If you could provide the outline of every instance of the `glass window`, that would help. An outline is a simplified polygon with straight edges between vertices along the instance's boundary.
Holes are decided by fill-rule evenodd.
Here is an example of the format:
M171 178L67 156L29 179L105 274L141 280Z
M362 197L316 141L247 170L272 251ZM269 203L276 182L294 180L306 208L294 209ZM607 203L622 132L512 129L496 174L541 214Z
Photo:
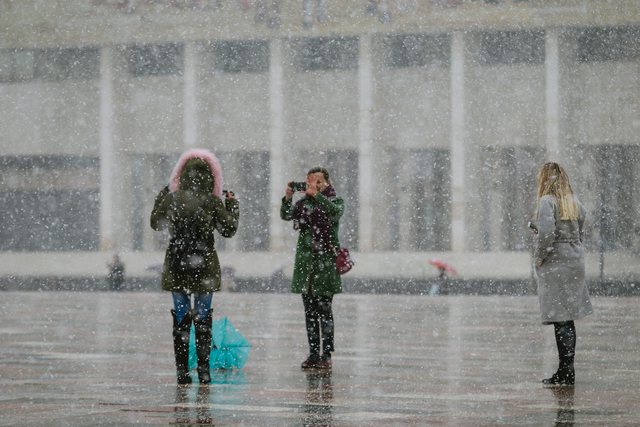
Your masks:
M182 75L183 69L183 45L178 43L163 44L135 45L127 48L127 55L128 69L131 74L136 77L149 76L176 75Z
M98 78L100 70L99 57L99 50L96 48L59 48L57 49L47 49L37 51L35 71L35 77L45 80L55 81L71 79L74 80L82 80Z
M354 37L331 38L327 37L319 37L317 38L306 38L298 40L296 64L299 71L313 71L344 70L357 69L358 65L359 47L359 43L358 38Z
M618 28L590 28L582 30L577 37L577 48L576 53L578 62L593 62L634 60L640 58L640 27L620 27Z
M386 44L387 52L385 64L390 67L402 68L403 67L421 67L429 65L448 65L450 61L450 35L410 34L402 34L396 35L388 36Z
M640 146L628 145L603 145L589 147L585 152L590 154L593 160L591 172L595 175L596 179L591 189L591 196L595 199L594 210L591 214L595 229L600 231L600 236L603 249L610 250L631 249L640 234L640 221L637 214L640 210L640 199L637 195L640 190L640 168L637 161L640 157Z
M224 182L224 189L233 191L240 202L240 224L236 235L231 239L216 237L216 249L221 250L260 251L269 250L270 242L270 205L269 201L270 187L270 155L268 151L238 151L234 152L215 152L221 164Z
M0 50L0 82L15 82L39 79L50 81L73 80L83 80L99 78L100 68L99 52L98 48L88 47L76 48L32 49Z
M409 242L411 249L423 251L443 251L450 250L450 218L451 206L450 183L450 159L448 150L428 149L421 149L408 151L407 165L410 172L407 189L410 194L410 234L411 238Z
M523 146L513 147L500 147L488 146L482 150L481 184L479 189L482 206L474 216L482 225L481 246L483 250L490 251L501 250L522 251L530 248L530 234L526 226L527 221L531 220L535 213L536 187L536 173L542 163L544 152L544 148Z
M483 65L508 65L524 63L531 64L540 64L544 62L545 58L545 35L544 31L528 30L526 31L509 31L487 32L481 33L480 40L479 62Z
M12 156L0 158L0 170L3 177L0 187L0 202L4 208L0 210L0 251L92 251L99 249L99 167L97 158L65 156Z
M172 171L179 157L179 153L169 154L147 154L134 154L131 159L132 165L131 186L132 204L131 209L132 231L131 237L134 250L146 249L164 251L167 245L169 237L168 229L164 229L160 232L151 229L149 225L149 218L155 201L155 197L162 188L167 185Z
M35 51L31 50L18 50L13 53L13 71L16 81L23 81L32 79L35 75Z
M269 152L263 151L256 152L241 152L233 153L237 167L236 181L226 181L230 185L225 184L229 190L233 190L237 195L241 204L240 226L237 232L241 251L264 251L269 249L270 241L270 205L269 201L270 185L270 157ZM225 177L229 175L224 172Z
M326 153L326 163L323 165L328 169L332 183L338 195L343 198L345 205L345 210L340 221L340 231L339 236L341 244L348 247L352 250L357 250L358 246L359 220L358 216L359 208L358 162L358 154L356 150L328 150Z
M238 73L242 72L251 73L260 73L268 71L269 67L269 46L268 41L260 40L244 40L240 41L227 41L215 42L213 45L213 69L228 73Z
M28 49L20 49L16 50L10 49L0 50L0 82L14 82L27 81L34 78L35 62L35 53L36 51Z

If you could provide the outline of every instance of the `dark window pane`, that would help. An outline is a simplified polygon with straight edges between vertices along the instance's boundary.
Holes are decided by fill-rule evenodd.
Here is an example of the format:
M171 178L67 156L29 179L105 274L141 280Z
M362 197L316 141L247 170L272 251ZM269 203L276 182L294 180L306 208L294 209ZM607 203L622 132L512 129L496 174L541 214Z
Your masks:
M100 69L99 48L86 47L84 48L58 48L41 50L37 49L18 49L4 50L0 52L0 82L16 82L40 79L49 81L74 80L83 80L99 78Z
M640 156L640 147L623 145L604 145L591 148L587 152L592 151L595 159L597 179L597 211L593 219L599 227L603 250L629 249L633 246L637 227L637 214L639 206L634 201L634 186L639 178L635 172L636 161Z
M241 203L241 211L240 226L238 230L238 235L242 251L255 251L268 250L270 242L269 231L270 205L267 200L270 189L270 157L268 152L260 151L258 152L239 152L234 154L237 158L237 163L243 173L239 174L239 188L227 188L237 193Z
M0 220L4 226L0 228L0 250L29 251L56 251L97 250L99 246L99 194L98 185L99 167L97 158L66 156L9 156L0 158L0 173L5 179L0 182L0 202L4 208L0 210Z
M358 219L359 205L358 162L358 153L354 150L328 150L326 153L326 162L324 165L330 173L330 178L335 189L338 195L343 198L345 205L345 210L340 221L339 239L342 245L354 250L358 249L359 217Z
M523 251L530 247L531 236L525 225L528 220L532 219L535 212L535 187L537 171L543 160L543 149L536 147L519 146L515 147L501 147L489 146L482 149L482 156L483 162L481 172L480 198L483 204L476 216L476 220L483 224L482 249L487 251L498 250Z
M387 46L386 65L390 67L422 67L428 65L448 65L450 61L450 36L446 35L410 34L397 35L389 36L387 40Z
M132 46L127 49L127 59L129 72L136 77L149 76L174 75L182 75L183 67L183 44L170 43L172 44L154 45L140 45Z
M4 50L0 50L0 82L18 82L30 80L34 78L35 66L35 61L36 51L29 49L8 49Z
M37 51L37 55L35 71L35 77L45 80L56 81L70 79L81 80L99 78L99 50L96 48L61 48L59 49L49 49Z
M408 190L410 194L411 211L410 224L411 237L409 243L411 249L425 251L441 251L450 250L450 213L451 209L450 182L450 159L448 150L427 149L409 151L405 160L405 165L410 173Z
M0 250L25 251L88 251L99 250L99 192L94 190L69 190L67 191L20 191L0 192L0 202L5 207L0 215L3 226L0 230Z
M214 43L213 48L213 65L215 70L231 73L247 72L248 73L259 73L268 71L269 67L269 46L268 41L258 40L244 40L242 41L223 41Z
M577 48L576 53L578 62L592 62L613 61L634 60L640 57L640 27L622 27L618 28L591 28L582 30L577 39Z
M357 69L358 65L359 46L357 37L335 38L320 37L318 38L308 38L300 39L298 43L297 58L297 68L302 71L343 70Z
M539 64L544 62L545 58L545 35L544 31L503 31L499 32L486 32L481 34L480 43L479 62L484 65L505 65L525 63L532 64Z

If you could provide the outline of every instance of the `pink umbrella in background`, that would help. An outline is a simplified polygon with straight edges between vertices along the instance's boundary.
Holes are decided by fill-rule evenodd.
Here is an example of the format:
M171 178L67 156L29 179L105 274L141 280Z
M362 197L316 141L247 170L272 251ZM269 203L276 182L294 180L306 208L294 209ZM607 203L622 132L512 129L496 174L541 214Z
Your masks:
M457 275L457 272L453 266L446 262L442 260L436 258L432 258L427 260L427 262L438 269L439 273L436 280L432 283L431 288L429 294L433 296L440 294L440 285L444 286L448 283L447 277Z
M457 275L457 272L453 266L449 264L442 260L435 258L428 259L428 263L439 269L440 277L442 277L446 275L450 276Z

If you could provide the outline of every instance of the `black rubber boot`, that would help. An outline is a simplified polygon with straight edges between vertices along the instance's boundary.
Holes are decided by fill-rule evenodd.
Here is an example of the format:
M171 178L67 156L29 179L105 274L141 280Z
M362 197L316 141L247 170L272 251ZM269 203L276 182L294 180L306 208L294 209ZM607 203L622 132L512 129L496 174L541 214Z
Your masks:
M195 317L194 322L196 335L195 340L195 344L198 363L197 369L199 381L202 384L208 384L211 382L210 371L210 354L212 346L212 308L204 318Z
M557 371L553 376L542 381L545 386L573 386L575 383L575 378L574 361L576 341L576 334L575 325L573 321L562 322L554 323L554 329L558 351L559 359L559 367Z
M189 373L188 361L189 357L189 343L192 318L191 313L187 313L180 323L177 322L175 309L170 311L173 317L173 329L174 349L177 374L177 380L178 384L188 384L193 383Z

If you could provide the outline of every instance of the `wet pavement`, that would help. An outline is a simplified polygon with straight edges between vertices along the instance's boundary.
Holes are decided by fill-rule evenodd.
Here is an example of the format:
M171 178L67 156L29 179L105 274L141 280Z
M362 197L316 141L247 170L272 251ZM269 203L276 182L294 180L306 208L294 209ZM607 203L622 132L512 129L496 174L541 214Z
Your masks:
M640 298L593 298L595 314L577 322L576 387L545 390L539 382L558 367L552 327L539 324L536 297L462 296L337 295L334 301L336 327L336 351L331 372L303 372L298 365L307 355L301 299L298 295L219 293L214 296L214 317L227 316L254 345L244 370L214 372L212 386L176 387L173 361L169 293L32 292L0 292L0 426L72 426L181 425L264 426L640 426Z

